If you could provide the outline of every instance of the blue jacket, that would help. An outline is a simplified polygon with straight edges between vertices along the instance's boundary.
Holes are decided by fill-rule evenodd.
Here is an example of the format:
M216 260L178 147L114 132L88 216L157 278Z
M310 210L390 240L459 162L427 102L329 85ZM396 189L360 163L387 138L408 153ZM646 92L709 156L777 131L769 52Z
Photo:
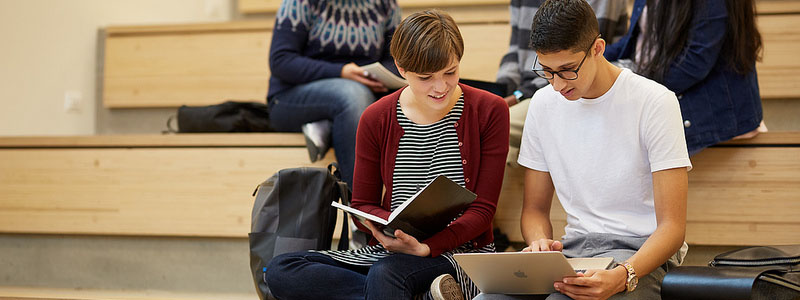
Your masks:
M696 7L692 21L691 32L681 54L671 65L661 83L677 94L680 103L688 149L690 153L754 130L758 127L763 117L755 66L750 74L742 75L737 73L729 67L727 60L720 55L726 33L728 17L724 0L693 0ZM628 33L619 41L607 47L604 56L610 61L634 57L637 37L639 33L638 22L647 0L635 0Z

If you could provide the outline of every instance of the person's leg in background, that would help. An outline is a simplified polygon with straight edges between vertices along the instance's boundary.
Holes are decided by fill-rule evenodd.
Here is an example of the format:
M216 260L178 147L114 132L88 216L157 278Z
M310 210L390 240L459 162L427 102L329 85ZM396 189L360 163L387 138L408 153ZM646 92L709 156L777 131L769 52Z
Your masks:
M339 78L331 78L300 85L274 96L269 102L270 118L270 125L278 131L291 132L299 132L304 124L322 120L328 120L332 121L331 134L332 144L342 174L343 180L352 186L355 152L355 139L358 123L361 115L368 105L375 101L375 96L366 86L351 80Z

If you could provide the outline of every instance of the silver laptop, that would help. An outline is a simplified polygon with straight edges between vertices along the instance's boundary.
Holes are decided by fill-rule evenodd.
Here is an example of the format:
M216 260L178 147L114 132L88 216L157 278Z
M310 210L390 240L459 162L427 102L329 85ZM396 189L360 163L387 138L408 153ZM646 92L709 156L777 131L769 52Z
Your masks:
M512 252L490 253L473 253L457 254L453 256L460 266L483 293L522 294L547 294L555 292L554 282L560 281L565 277L572 277L577 276L576 272L584 272L590 269L607 269L613 263L613 258L609 257L595 258L572 258L568 259L560 252L552 251L544 252Z

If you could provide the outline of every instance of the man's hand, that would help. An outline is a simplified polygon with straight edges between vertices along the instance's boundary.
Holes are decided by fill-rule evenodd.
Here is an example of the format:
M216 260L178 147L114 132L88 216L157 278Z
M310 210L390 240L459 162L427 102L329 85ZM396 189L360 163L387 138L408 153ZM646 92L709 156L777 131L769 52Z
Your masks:
M586 273L578 273L578 277L572 277L562 278L563 281L554 283L555 289L575 300L585 300L606 299L617 293L624 291L627 277L627 271L622 267L617 267L610 270L587 270Z
M384 248L392 252L401 253L423 257L430 256L430 249L428 245L420 242L412 236L405 233L400 229L394 231L395 238L387 236L380 230L377 227L372 221L367 220L367 225L374 237L382 244Z
M341 77L347 79L353 80L362 84L368 87L371 91L376 92L387 92L388 90L382 83L369 77L369 74L365 70L354 63L348 63L342 67L341 73Z
M559 241L555 241L551 239L545 239L543 238L532 242L529 246L524 248L521 252L527 252L550 251L563 251L563 244Z
M510 107L518 103L519 102L515 95L511 95L504 97L504 99L508 107Z

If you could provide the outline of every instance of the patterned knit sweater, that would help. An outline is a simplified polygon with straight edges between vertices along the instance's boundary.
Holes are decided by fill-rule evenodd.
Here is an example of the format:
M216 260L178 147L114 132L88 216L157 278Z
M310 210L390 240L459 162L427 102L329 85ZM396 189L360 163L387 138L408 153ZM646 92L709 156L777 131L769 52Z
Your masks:
M270 49L269 61L271 72L269 86L268 99L281 92L297 85L322 79L340 77L342 67L350 61L362 66L379 60L383 65L397 73L392 59L389 53L389 44L393 33L401 18L399 9L395 0L284 0L277 14Z

